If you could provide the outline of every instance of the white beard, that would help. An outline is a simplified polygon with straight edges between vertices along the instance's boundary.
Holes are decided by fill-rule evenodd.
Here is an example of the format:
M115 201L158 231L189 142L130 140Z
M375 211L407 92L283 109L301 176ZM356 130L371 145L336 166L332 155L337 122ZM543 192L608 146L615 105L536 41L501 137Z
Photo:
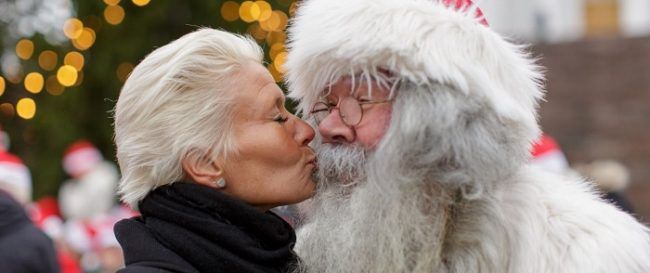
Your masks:
M306 226L300 230L296 249L302 261L298 271L303 272L431 272L443 266L441 254L448 215L449 199L443 188L435 188L436 184L423 181L406 181L402 178L393 177L371 178L367 174L378 159L357 148L324 144L317 148L319 158L318 191L306 213L307 219Z
M318 169L315 175L320 191L324 192L326 188L331 190L338 189L350 188L356 184L360 178L365 177L364 170L367 160L367 156L366 152L363 148L356 146L332 145L328 144L320 144L315 147L318 160Z

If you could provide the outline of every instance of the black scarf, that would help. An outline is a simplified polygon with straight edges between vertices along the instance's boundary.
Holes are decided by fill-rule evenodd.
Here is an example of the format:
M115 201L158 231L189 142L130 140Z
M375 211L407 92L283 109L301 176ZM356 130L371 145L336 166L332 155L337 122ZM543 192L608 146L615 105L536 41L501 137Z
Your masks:
M282 219L271 212L264 213L249 205L211 188L194 183L177 182L154 190L140 203L140 209L146 225L158 241L190 263L201 272L285 272L298 261L292 249L296 240L294 230Z

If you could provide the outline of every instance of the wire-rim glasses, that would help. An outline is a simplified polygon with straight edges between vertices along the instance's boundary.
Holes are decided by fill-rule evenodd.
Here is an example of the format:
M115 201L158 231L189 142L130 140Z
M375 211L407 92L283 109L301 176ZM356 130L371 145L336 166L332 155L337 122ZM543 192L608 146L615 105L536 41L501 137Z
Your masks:
M347 97L339 101L337 105L324 102L319 102L315 103L310 112L311 116L315 118L316 124L320 124L331 112L334 109L338 109L339 115L344 124L348 126L355 126L359 124L363 117L363 112L362 105L377 104L389 102L391 101L391 99L367 101L366 100L360 101L352 97Z

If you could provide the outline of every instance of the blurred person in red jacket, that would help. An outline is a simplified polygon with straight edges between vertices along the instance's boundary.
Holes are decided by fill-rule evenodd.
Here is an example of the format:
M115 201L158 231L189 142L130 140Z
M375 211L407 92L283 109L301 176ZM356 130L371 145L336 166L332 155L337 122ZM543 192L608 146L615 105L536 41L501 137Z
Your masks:
M61 217L58 206L58 202L54 197L46 196L37 200L28 206L28 212L33 222L51 238L54 242L61 273L81 273L82 270L79 264L77 254L69 246L65 241L63 235L63 231L64 223Z

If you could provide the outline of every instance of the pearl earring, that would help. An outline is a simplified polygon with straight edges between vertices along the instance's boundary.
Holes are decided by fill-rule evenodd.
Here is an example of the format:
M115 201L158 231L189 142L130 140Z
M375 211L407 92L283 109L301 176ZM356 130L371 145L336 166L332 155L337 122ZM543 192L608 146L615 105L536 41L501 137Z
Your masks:
M226 186L226 181L222 178L217 179L219 180L214 181L214 183L218 188L222 188Z

